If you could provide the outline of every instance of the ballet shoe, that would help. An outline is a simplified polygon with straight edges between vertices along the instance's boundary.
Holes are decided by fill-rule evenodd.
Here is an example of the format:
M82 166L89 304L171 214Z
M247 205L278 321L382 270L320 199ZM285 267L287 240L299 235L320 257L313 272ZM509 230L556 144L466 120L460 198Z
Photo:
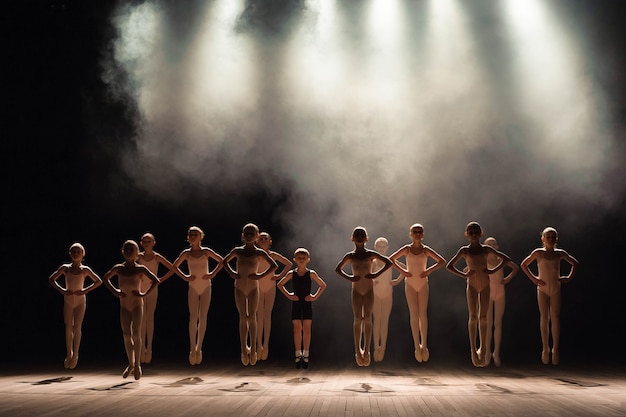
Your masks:
M548 350L543 350L541 356L541 360L544 365L549 363L549 359L550 353Z
M124 378L127 378L131 372L134 372L134 367L130 365L126 367L122 374L123 379Z
M471 356L472 364L476 367L480 367L481 365L481 363L478 355L477 352L473 351L471 354Z
M296 369L300 369L302 365L302 358L298 356L298 357L295 358L295 365Z
M140 365L136 365L133 370L134 378L135 380L139 380L141 378L142 374L142 370Z
M308 369L309 365L309 357L303 357L302 360L302 368L304 369Z
M374 349L373 358L374 362L380 362L381 360L381 347L375 347Z
M501 362L499 354L497 354L494 352L493 356L493 360L496 367L500 367L501 366Z
M553 349L552 352L552 364L554 365L558 365L559 363L560 356L558 351Z
M487 367L488 366L489 366L491 361L492 355L490 351L487 351L484 356L483 361L483 366Z
M203 358L202 351L200 350L196 350L195 353L195 361L196 365L197 365L201 363Z
M355 354L355 360L358 366L363 366L363 360L362 355L360 352Z
M250 358L249 362L251 366L252 366L256 365L258 360L258 356L257 352L254 352L254 351L250 353Z
M250 359L247 352L242 352L241 355L241 361L244 366L246 366L250 363Z
M414 352L415 359L420 363L423 361L422 352L420 347L418 347Z
M195 365L197 364L196 359L196 351L194 350L195 351L190 351L189 356L189 362L191 365Z
M370 352L364 352L362 359L362 366L370 366L371 360Z
M150 363L152 358L152 351L150 350L146 350L144 353L144 357L142 361L142 363Z
M69 369L71 360L71 358L67 357L64 360L64 367L65 369Z
M78 359L78 355L74 355L70 360L68 365L69 367L69 369L74 369L77 365Z
M385 349L384 347L380 347L379 360L380 361L382 362L384 358L385 354Z
M427 347L426 346L422 346L421 350L422 358L423 362L427 362L429 359L429 351Z

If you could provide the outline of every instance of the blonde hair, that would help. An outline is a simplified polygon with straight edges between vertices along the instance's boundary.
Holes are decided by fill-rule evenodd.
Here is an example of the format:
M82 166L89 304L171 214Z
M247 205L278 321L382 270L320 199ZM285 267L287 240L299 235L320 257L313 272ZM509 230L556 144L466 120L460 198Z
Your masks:
M310 254L308 250L306 248L300 247L301 248L297 248L294 252L294 257L298 255L299 254L304 254L308 257L310 258Z
M201 241L204 237L204 233L203 231L200 227L196 226L190 226L188 230L188 235L189 233L190 232L195 231L199 233L200 235Z
M71 252L73 248L78 248L82 251L83 255L83 257L86 253L84 246L80 243L76 242L72 244L71 244L68 250L70 252Z

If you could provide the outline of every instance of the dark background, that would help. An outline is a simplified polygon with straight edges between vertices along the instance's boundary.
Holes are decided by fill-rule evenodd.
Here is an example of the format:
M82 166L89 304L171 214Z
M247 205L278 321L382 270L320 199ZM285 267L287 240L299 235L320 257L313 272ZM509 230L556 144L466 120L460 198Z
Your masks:
M5 58L3 64L4 101L2 142L3 200L2 300L0 304L0 327L3 333L0 354L3 368L41 363L61 367L65 352L63 332L62 298L47 282L47 278L60 264L68 261L67 249L72 242L81 241L88 251L84 262L101 275L121 258L119 249L126 238L138 239L146 230L156 234L156 250L172 261L186 245L185 234L189 225L200 225L206 232L205 244L223 255L238 243L242 225L250 220L271 233L278 243L284 230L274 210L282 205L284 196L260 191L211 190L210 197L199 195L190 203L168 203L139 191L122 171L120 153L133 150L125 139L134 128L133 120L136 110L124 103L111 101L100 75L100 57L116 32L108 20L116 4L104 1L25 1L5 6ZM624 364L622 343L625 319L623 258L625 225L623 193L609 210L600 205L580 227L568 230L566 249L582 263L574 282L563 287L562 336L562 365ZM611 117L621 142L626 120L624 45L621 29L625 15L623 1L569 2L577 15L586 17L589 42L601 49L602 65L614 69L602 81L611 93ZM451 361L468 365L464 286L458 278L439 270L431 278L429 346L433 363ZM505 363L538 364L541 350L535 292L530 281L520 273L508 286L502 350ZM324 297L316 304L312 352L327 363L353 363L349 284L340 280L331 269L321 270L313 265L345 305L331 307L334 297ZM111 361L123 364L125 359L120 328L118 301L103 287L90 294L84 323L80 366ZM175 276L160 288L154 346L154 361L186 362L188 350L186 284ZM203 355L207 363L239 361L236 311L232 295L232 281L222 272L215 280ZM414 364L403 285L395 288L387 361ZM293 353L288 301L277 293L270 350L271 360L289 362ZM538 230L506 245L506 252L518 263L539 243ZM461 237L438 250L449 260L463 241ZM618 163L612 174L613 181L623 181L625 169ZM616 145L615 161L625 161L623 142ZM556 206L545 218L558 220L563 206ZM459 280L453 291L444 290L450 280ZM275 247L289 258L293 248Z

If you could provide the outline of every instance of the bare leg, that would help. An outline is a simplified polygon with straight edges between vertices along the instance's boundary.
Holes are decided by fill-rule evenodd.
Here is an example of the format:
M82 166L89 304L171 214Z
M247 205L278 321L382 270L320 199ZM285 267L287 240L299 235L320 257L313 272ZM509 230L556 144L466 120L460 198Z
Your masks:
M479 366L478 356L476 346L477 331L478 317L478 294L476 290L472 287L468 285L466 291L468 310L469 317L468 322L468 330L472 362L475 366Z
M261 353L260 359L266 360L268 356L269 346L269 340L271 328L271 318L276 292L276 288L272 288L265 292L261 292L259 296L259 305L257 313L257 334L258 332L257 341L257 345Z
M124 345L127 356L128 361L128 365L126 369L123 374L123 377L125 378L130 374L128 373L134 372L135 362L132 334L132 329L131 325L132 323L133 315L131 311L121 306L120 311L120 322L122 330L123 336Z
M427 346L428 324L427 310L428 306L429 292L429 286L427 282L418 293L418 302L417 307L419 318L419 320L420 346L422 358L423 361L428 361L429 357L429 352Z
M419 334L419 317L418 294L416 290L408 284L405 284L405 294L410 315L410 325L414 343L414 352L415 358L418 362L422 362L423 359L421 350Z
M490 347L485 345L485 340L487 332L487 313L489 309L490 297L490 289L488 285L485 289L478 293L478 302L479 320L478 324L479 330L479 336L480 346L479 350L481 353L479 357L480 366L485 366L485 360L487 352L489 352Z
M155 287L149 294L144 297L144 312L142 324L142 339L143 341L141 361L147 363L151 362L152 356L152 348L154 329L154 318L158 293L158 287Z
M552 348L552 365L558 365L560 358L560 321L561 299L561 295L560 291L553 293L550 299L550 315L552 338L553 345Z
M134 308L131 313L132 320L131 325L132 342L133 350L133 357L135 358L134 365L134 379L139 380L142 374L140 357L142 349L142 340L141 327L143 316L144 308L142 304Z
M356 290L352 289L352 306L354 319L353 328L354 345L355 353L355 357L356 361L359 366L363 366L362 364L363 352L361 348L362 335L363 329L363 296Z
M200 297L194 288L190 286L188 290L189 323L188 327L189 335L189 347L190 345L189 361L192 366L197 364L196 354L198 341L198 329L200 301Z
M241 360L244 365L249 365L249 357L247 339L248 332L247 307L247 298L245 294L241 291L235 287L234 296L237 310L239 314L239 334L240 338Z
M293 326L293 330L294 344L295 352L299 352L303 349L302 345L303 341L303 325L302 320L292 320Z
M502 296L492 302L494 328L493 333L494 348L493 353L494 362L497 367L501 365L500 353L500 349L502 336L502 327L503 317L505 309L506 300L505 296ZM492 331L488 331L488 335L490 335ZM490 342L489 344L486 346L490 346Z
M550 350L549 343L549 331L550 309L550 297L541 291L537 292L538 303L540 314L540 329L542 344L542 356L541 354L542 363L548 364L549 360L549 354Z
M207 318L211 300L211 296L212 292L210 285L203 292L200 296L199 301L199 306L198 310L199 312L198 323L197 340L195 352L196 358L196 364L200 364L202 361L202 353L203 341L205 336L207 325Z

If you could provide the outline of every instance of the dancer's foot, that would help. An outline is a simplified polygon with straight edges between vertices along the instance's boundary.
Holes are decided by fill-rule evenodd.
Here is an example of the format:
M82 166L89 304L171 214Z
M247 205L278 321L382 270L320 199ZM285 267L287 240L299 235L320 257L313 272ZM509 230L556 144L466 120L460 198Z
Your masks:
M69 369L74 369L77 365L78 359L78 355L74 355L70 360L69 363Z
M146 350L144 353L144 357L142 361L142 363L150 363L152 358L152 351L150 350Z
M129 374L134 372L134 366L130 365L126 367L122 374L123 379L124 378L126 378L130 375Z
M422 352L420 347L418 347L414 352L415 359L420 363L423 361Z
M189 354L189 362L191 365L195 365L197 364L196 359L196 352L195 350L191 350Z
M142 374L142 370L140 365L138 363L134 368L134 372L133 372L135 381L136 380L138 380L141 378Z
M560 358L559 351L554 349L552 349L552 364L554 365L558 365L559 363Z
M309 363L309 357L307 356L302 358L302 368L304 369L308 369Z
M548 364L549 362L549 358L550 354L549 350L543 350L541 356L541 360L543 364Z
M247 366L250 362L250 358L247 351L241 353L241 361L244 366Z
M252 366L256 365L258 358L257 352L255 351L251 351L250 354L250 361L249 361Z
M493 360L496 367L500 367L501 366L501 362L500 358L499 353L494 352L493 355Z
M363 355L362 360L363 365L361 366L369 366L371 362L371 359L370 352L365 351Z
M270 350L266 347L261 346L261 348L259 352L258 353L258 359L263 360L267 360L268 356L268 350Z
M295 365L296 369L300 369L302 365L302 357L298 356L296 357L295 358Z
M201 350L196 350L195 353L195 364L197 365L201 363L203 358Z
M381 361L382 362L384 358L385 354L385 347L380 346L382 347L380 347L379 357L379 361Z
M427 362L429 359L429 351L427 347L426 346L422 346L421 350L422 358L423 362Z
M491 361L492 355L490 351L487 351L483 359L483 366L485 366L485 367L489 366Z
M69 369L71 360L71 357L66 357L64 360L64 367L65 369Z
M474 351L472 351L471 356L472 364L476 367L480 367L481 365L481 361L480 361L478 353Z
M363 357L361 352L357 352L355 355L355 360L358 366L364 366L363 363Z

